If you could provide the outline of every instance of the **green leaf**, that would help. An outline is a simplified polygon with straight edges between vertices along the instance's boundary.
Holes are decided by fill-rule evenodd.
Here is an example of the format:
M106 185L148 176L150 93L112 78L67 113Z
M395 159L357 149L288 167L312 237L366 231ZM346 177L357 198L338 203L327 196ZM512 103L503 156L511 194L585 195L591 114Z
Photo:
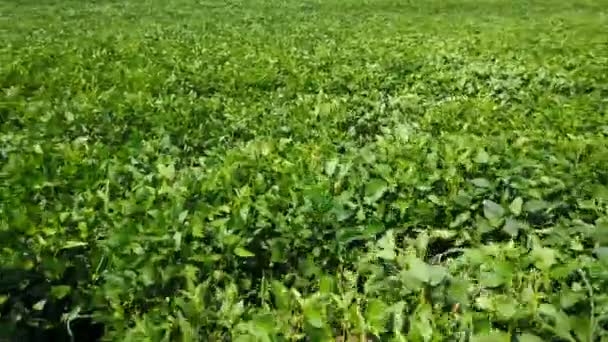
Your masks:
M593 340L590 337L592 336L594 327L590 327L589 317L573 316L568 316L569 323L572 328L572 330L578 339L578 341L589 341Z
M480 149L477 154L474 160L476 163L481 164L486 164L489 162L490 158L489 154L484 150L482 149Z
M555 317L558 313L556 307L550 304L544 303L543 303L539 305L539 312L546 315L551 317Z
M333 176L335 172L338 165L338 159L336 158L332 158L325 163L325 171L328 176Z
M456 230L438 229L434 229L430 231L430 238L434 239L445 240L449 240L453 238L458 235L458 231Z
M513 263L510 261L504 260L506 261L496 261L493 266L492 271L497 273L507 281L513 277L514 272L513 267Z
M323 315L320 309L315 303L309 301L303 308L303 313L306 320L310 325L316 328L321 328L324 326L324 322Z
M478 232L482 234L490 232L496 229L498 227L493 226L490 221L478 215L476 217L476 228Z
M504 216L505 212L504 208L500 205L490 200L484 200L483 203L484 216L489 220L492 222L492 221L496 221L500 219Z
M427 196L427 198L434 204L439 205L443 205L444 203L438 196L432 194Z
M73 248L82 247L87 245L87 243L82 241L73 241L69 240L71 241L66 241L64 245L63 244L62 249L69 249Z
M51 289L51 296L57 299L61 299L63 298L71 292L71 287L66 285L61 285L57 286L52 286Z
M414 257L410 257L408 262L409 268L409 273L415 278L419 280L424 283L428 283L430 280L430 274L429 265L424 262L418 258Z
M544 340L536 335L535 335L528 333L525 333L523 334L518 337L519 342L544 342Z
M491 186L491 184L487 179L483 178L476 178L471 180L471 183L477 187L482 188L490 188Z
M593 249L593 254L601 261L608 263L608 247L598 247Z
M502 230L508 234L513 237L517 236L521 227L520 223L516 220L512 218L508 218L506 221L504 226Z
M465 222L470 219L471 215L470 211L466 211L457 215L455 219L450 223L449 227L451 228L455 228L461 225Z
M274 317L269 313L263 313L261 314L257 314L254 319L248 322L250 325L250 332L256 336L255 342L271 342L272 338L269 337L273 334L274 329L276 325L276 317Z
M184 341L193 341L194 339L195 330L190 323L183 315L180 311L177 311L177 321L179 329L181 333L181 340Z
M511 338L510 334L500 331L494 331L486 333L473 335L470 340L472 342L510 342Z
M378 257L388 260L392 260L396 258L395 247L395 243L393 233L390 229L378 242L377 246L381 249L377 254Z
M366 320L371 329L375 333L383 332L387 317L387 310L388 306L383 301L376 299L371 299L367 304L366 315L365 313Z
M366 237L370 238L374 238L378 234L384 232L386 229L383 223L381 222L372 222L365 226L363 232ZM388 231L386 236L384 237L388 237ZM390 238L392 239L392 234Z
M361 314L361 309L359 305L356 304L358 303L352 303L349 308L346 316L350 324L352 324L352 325L355 330L362 331L365 329L365 320L362 313Z
M183 223L184 223L184 222L188 215L188 210L185 210L181 212L178 217L178 222Z
M379 239L377 243L378 247L382 248L383 249L395 249L395 244L394 231L392 230L387 230L385 234ZM374 230L375 232L378 230Z
M595 241L600 244L604 245L608 245L608 218L600 218L595 221L595 228L592 234Z
M34 148L34 152L41 155L44 153L42 148L41 148L40 144L35 144L33 150Z
M255 254L242 247L236 247L234 251L235 255L236 255L240 257L254 257L255 255Z
M560 306L564 309L567 309L573 306L579 302L584 300L587 296L583 293L579 292L575 292L571 290L567 289L561 291L559 298L560 302Z
M340 222L347 220L348 218L352 216L352 211L346 208L345 207L345 206L338 203L334 203L334 205L331 211L336 217L337 221Z
M376 253L377 257L382 259L389 260L394 260L396 256L395 250L383 249Z
M279 310L288 310L290 301L289 300L289 292L283 283L279 282L280 281L273 280L271 285L272 289L272 293L274 298L274 302Z
M509 206L509 208L512 214L516 216L518 216L521 214L522 210L523 200L521 197L518 197L514 199Z
M167 165L162 164L158 164L157 167L160 176L168 180L172 180L175 176L175 167L173 163L171 163Z
M480 295L475 298L475 304L477 308L486 311L490 311L490 312L495 310L495 304L491 297L488 295Z
M506 296L497 296L495 303L495 307L496 313L501 319L505 320L509 320L514 317L517 312L517 304L513 299Z
M43 310L46 303L46 300L44 299L35 303L32 307L33 310L39 311Z
M429 268L428 273L429 271L429 284L433 286L439 285L443 280L447 277L448 273L447 269L445 267L438 265L429 265L428 268Z
M460 279L455 277L449 281L449 286L447 292L448 298L453 302L461 304L469 303L469 293L472 286L470 282L466 280Z
M483 287L494 288L500 286L504 284L506 280L502 275L497 272L489 271L485 271L487 272L481 272L480 274L479 281L480 285L485 286Z
M324 275L320 277L319 282L319 292L322 294L329 294L334 292L335 286L336 283L334 278L328 275Z
M530 212L535 212L543 210L548 208L549 206L550 205L546 202L542 200L530 200L525 203L523 207L525 211Z
M535 247L531 252L531 256L533 263L538 269L542 270L546 270L550 269L552 265L556 264L556 252L554 249L543 247Z
M414 245L418 251L420 253L425 254L427 250L430 241L430 237L426 231L422 231L424 232L419 233L415 240Z
M365 201L368 203L373 203L379 200L384 194L388 188L387 184L384 180L375 178L371 180L366 184L365 189Z
M175 232L173 236L173 238L175 245L175 250L178 251L181 249L182 235L182 233L180 232Z
M245 334L243 335L239 335L234 338L234 342L259 342L257 337L254 335Z
M415 314L410 317L410 336L412 340L417 341L431 341L433 334L434 330L432 324L432 311L429 305L428 304L424 305L420 305L416 311Z
M540 305L538 309L540 313L552 318L552 323L558 336L570 340L571 338L571 326L569 317L561 310L559 310L554 306L550 304L544 303Z

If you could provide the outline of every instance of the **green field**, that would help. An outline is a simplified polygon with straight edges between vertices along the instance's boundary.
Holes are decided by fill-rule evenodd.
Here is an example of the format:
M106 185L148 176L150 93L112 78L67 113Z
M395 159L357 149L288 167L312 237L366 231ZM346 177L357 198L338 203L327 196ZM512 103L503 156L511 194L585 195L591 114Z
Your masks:
M0 0L0 341L325 341L348 342L387 341L587 342L608 341L608 0L96 0Z

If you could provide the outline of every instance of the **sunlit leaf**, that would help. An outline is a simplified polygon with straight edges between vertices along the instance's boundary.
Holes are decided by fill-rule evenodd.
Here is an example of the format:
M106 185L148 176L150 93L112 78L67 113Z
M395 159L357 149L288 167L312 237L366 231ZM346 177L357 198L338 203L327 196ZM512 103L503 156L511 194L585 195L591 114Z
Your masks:
M451 228L455 228L461 225L465 222L470 219L471 215L472 214L468 211L467 211L457 215L455 219L450 223L449 227Z
M173 163L171 163L166 165L162 164L158 164L157 167L160 176L166 179L171 180L175 177L175 167Z
M491 184L487 179L483 178L474 178L476 179L472 179L471 182L472 183L477 187L483 188L487 188L491 187Z
M64 285L57 285L59 286L55 286L51 287L51 296L52 296L57 299L61 299L63 298L71 292L71 290L70 286Z
M308 305L304 306L303 310L304 318L305 316L307 322L312 326L316 328L321 328L324 326L324 322L323 315L319 307L318 307L313 303L309 303Z
M498 331L492 331L492 332L481 334L477 334L472 336L471 338L471 342L510 342L511 338L510 334L504 332Z
M510 211L516 216L519 216L521 213L522 212L523 200L521 197L518 197L514 199L509 206Z
M43 299L35 303L32 307L33 310L40 311L44 309L46 302L47 301Z
M536 335L528 333L521 334L518 338L520 342L543 342L544 340Z
M530 254L534 264L536 267L542 270L547 270L553 265L557 262L556 257L556 253L554 249L543 247L537 247L532 250Z
M255 254L242 247L238 247L234 249L235 256L236 255L240 257L254 257L255 255Z
M483 205L484 215L488 220L493 221L497 220L503 217L505 213L505 212L504 208L500 205L490 200L484 200Z

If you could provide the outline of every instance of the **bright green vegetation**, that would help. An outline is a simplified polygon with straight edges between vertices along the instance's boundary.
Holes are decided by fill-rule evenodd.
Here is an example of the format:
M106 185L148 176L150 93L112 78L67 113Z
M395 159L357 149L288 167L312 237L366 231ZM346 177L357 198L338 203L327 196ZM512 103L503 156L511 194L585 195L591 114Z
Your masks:
M221 0L33 1L0 0L0 334L21 341L46 339L88 341L100 336L114 341L511 341L608 341L608 0L429 0L225 1Z

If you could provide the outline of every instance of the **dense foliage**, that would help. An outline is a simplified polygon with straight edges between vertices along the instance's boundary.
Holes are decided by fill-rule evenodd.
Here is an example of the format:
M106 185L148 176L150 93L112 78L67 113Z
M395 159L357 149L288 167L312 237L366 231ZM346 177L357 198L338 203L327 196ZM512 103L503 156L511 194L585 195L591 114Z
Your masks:
M23 1L1 0L0 13L0 335L10 340L203 341L369 341L608 341L608 2L604 0L438 0L416 1L380 0L231 0Z

